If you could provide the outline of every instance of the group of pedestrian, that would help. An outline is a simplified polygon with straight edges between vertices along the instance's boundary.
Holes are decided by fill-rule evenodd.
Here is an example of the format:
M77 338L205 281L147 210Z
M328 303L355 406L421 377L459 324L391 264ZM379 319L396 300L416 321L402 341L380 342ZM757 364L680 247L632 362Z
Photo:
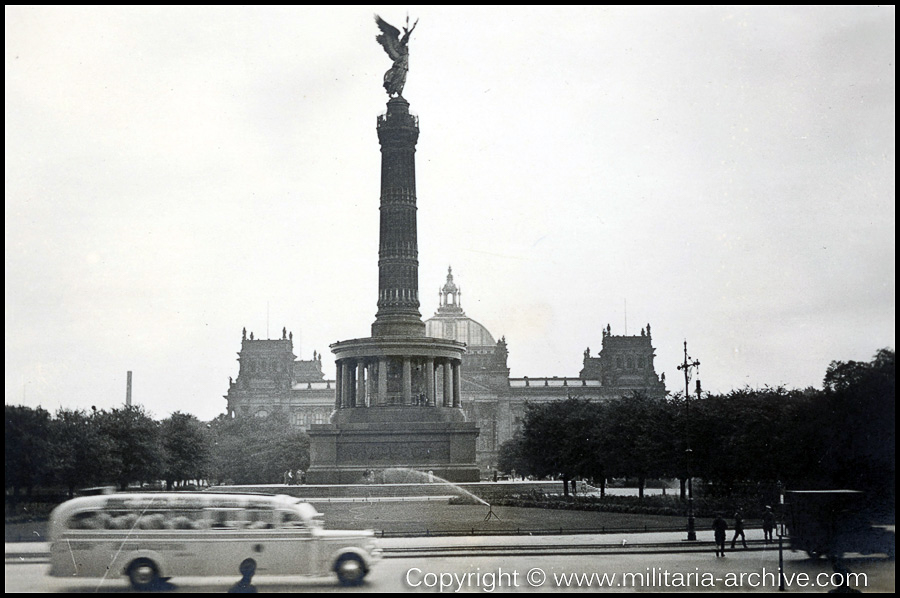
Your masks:
M306 480L306 472L298 468L296 471L296 473L290 469L286 470L283 475L283 481L284 485L295 485L304 484Z
M716 548L716 557L725 557L726 534L728 527L727 523L721 513L717 513L713 522L713 526ZM744 529L743 512L739 509L734 513L734 534L731 541L731 550L735 549L739 537L744 549L748 548ZM767 506L763 518L763 530L766 543L772 541L776 520L775 516L772 510L771 506Z

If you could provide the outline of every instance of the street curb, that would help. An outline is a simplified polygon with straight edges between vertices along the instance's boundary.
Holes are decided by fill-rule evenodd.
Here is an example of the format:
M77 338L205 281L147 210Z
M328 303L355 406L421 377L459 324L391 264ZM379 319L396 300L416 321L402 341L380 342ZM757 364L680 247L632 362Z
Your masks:
M587 545L583 544L492 545L474 546L465 545L421 547L382 547L383 558L413 558L471 556L473 552L487 553L484 556L537 556L553 554L575 555L677 553L714 552L715 542L703 541L692 542L680 541L675 542L640 543L622 544L615 543ZM24 550L11 549L16 543L6 545L6 564L49 563L49 544L44 548L39 548L33 544ZM773 550L777 549L777 544L767 545L761 540L748 540L748 548L736 549L731 552L744 552Z

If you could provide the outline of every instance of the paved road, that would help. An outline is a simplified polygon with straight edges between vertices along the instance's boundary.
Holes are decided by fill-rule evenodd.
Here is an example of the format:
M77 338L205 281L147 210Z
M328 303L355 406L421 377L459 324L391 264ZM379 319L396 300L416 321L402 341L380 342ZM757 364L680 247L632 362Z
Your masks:
M642 591L772 591L778 585L776 549L753 542L749 550L738 549L723 559L716 559L708 542L694 547L681 540L682 534L631 534L622 537L602 536L399 538L383 540L388 557L378 564L361 587L352 590L369 591L490 591L499 587L514 591L570 591L583 590ZM73 580L46 577L47 563L29 561L28 554L40 556L46 545L7 545L5 580L6 592L130 591L126 580L118 579L98 584L98 580ZM835 587L830 583L831 567L826 561L811 561L802 553L785 551L785 570L790 591L826 591ZM861 557L848 559L849 570L867 576L857 583L863 591L894 590L894 560ZM312 579L297 577L258 578L253 581L260 592L293 591L345 591L332 578ZM180 592L223 592L237 580L221 578L177 578L168 590ZM657 546L652 552L641 547ZM490 547L503 552L494 555Z
M775 591L778 583L776 552L738 551L722 560L710 554L696 553L584 556L540 556L506 557L486 556L410 558L387 559L378 564L359 588L342 588L331 578L308 579L297 577L255 578L254 582L259 592L348 591L389 592L427 591L490 591L498 589L513 591L689 591ZM129 592L127 580L74 580L46 577L47 564L7 565L5 572L5 592ZM831 582L832 571L826 561L811 561L796 553L789 553L785 563L790 591L827 591L835 587ZM864 581L855 583L864 591L894 591L894 562L880 559L860 559L851 562L850 570L866 576ZM167 589L176 592L224 592L238 579L230 578L177 578Z
M646 533L611 534L547 535L504 535L446 536L403 538L382 538L378 540L388 557L408 556L411 552L447 555L453 553L480 550L490 554L515 554L519 553L548 554L573 551L606 553L623 552L629 553L644 552L714 552L712 533L698 532L698 542L685 542L685 532L652 532ZM46 561L49 550L49 543L9 543L5 545L7 562ZM751 550L764 550L762 530L747 530L746 535Z

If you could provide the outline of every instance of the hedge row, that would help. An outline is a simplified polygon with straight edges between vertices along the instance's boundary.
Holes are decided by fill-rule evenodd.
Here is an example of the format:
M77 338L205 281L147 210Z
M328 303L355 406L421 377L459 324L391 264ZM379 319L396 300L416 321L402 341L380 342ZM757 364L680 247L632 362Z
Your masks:
M687 509L687 503L680 500L678 496L646 496L642 499L631 496L582 496L545 495L537 491L525 494L512 495L494 500L492 504L496 506L565 510L610 512L617 513L674 516L684 516ZM745 519L760 519L766 506L751 497L724 499L706 497L694 499L694 513L696 517L714 517L718 512L730 518L737 509L742 509ZM451 500L451 504L474 504L471 498L459 497Z

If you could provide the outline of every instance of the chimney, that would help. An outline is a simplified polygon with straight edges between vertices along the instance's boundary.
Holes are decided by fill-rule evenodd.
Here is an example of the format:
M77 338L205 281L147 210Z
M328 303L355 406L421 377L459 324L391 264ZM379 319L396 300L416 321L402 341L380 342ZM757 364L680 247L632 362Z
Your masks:
M132 404L132 371L127 371L127 378L126 401L126 406L130 407Z

